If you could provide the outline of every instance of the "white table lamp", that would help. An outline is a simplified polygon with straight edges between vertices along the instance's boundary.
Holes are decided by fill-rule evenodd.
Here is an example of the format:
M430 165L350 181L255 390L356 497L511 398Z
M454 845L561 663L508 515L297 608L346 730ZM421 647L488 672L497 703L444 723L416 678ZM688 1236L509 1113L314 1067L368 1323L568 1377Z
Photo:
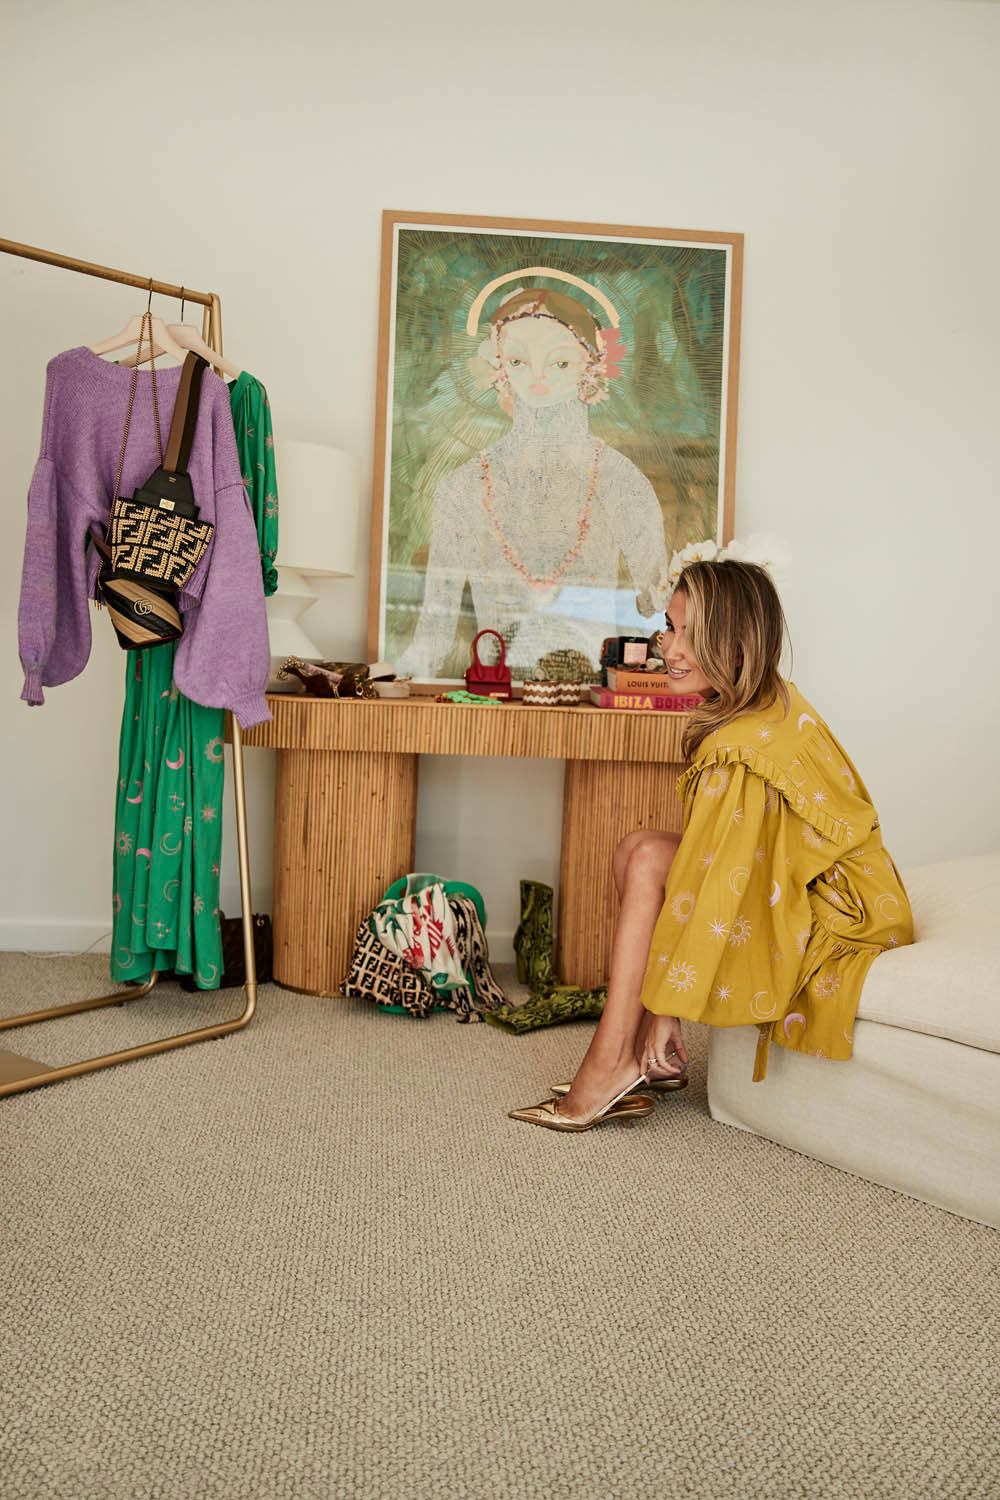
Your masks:
M349 577L355 572L361 476L361 462L352 454L324 445L279 439L274 446L279 505L279 539L276 563L278 578L278 591L266 601L272 663L272 686L287 686L276 682L276 673L286 655L295 655L305 660L320 660L323 655L301 626L301 617L317 599L304 576Z

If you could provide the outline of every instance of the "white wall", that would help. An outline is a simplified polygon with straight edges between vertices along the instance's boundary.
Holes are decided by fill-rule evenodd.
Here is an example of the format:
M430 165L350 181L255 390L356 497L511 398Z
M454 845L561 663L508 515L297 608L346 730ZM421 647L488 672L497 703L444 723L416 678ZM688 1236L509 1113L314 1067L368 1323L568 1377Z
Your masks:
M896 860L905 865L998 846L993 592L998 534L995 468L1000 218L995 173L1000 107L1000 6L968 0L701 0L701 4L516 0L493 12L448 0L358 8L299 0L162 6L42 1L7 12L0 93L7 145L1 234L17 240L221 292L227 349L269 386L277 433L351 448L371 467L380 222L383 207L744 231L746 235L736 529L784 536L797 564L785 592L799 682L844 740L868 779ZM114 780L123 661L107 630L98 630L88 672L33 711L18 702L16 607L26 489L37 450L45 362L52 353L114 332L140 304L138 293L1 256L4 547L0 548L3 829L7 858L0 873L0 947L82 947L108 929ZM561 767L439 760L423 763L417 862L481 884L496 935L515 926L518 876L556 877ZM330 656L364 657L368 533L355 580L322 582L309 631ZM270 754L247 753L256 906L270 895ZM230 819L222 905L239 905Z

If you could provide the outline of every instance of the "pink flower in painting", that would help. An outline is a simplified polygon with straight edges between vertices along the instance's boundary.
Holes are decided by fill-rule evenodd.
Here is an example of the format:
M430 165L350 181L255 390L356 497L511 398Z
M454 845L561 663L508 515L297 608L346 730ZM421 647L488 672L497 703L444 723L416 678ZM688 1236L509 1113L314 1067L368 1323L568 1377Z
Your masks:
M620 330L616 328L603 328L599 330L604 360L604 367L603 374L609 381L621 377L621 362L627 353L627 349L620 336Z

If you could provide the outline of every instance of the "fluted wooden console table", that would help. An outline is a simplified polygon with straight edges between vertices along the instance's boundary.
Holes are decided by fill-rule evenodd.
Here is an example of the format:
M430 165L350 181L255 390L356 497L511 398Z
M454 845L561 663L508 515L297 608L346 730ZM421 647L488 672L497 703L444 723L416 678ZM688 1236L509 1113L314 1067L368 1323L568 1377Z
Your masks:
M616 902L609 860L617 839L635 827L681 828L681 808L675 787L686 715L647 711L602 710L584 705L562 708L439 704L428 698L341 701L270 694L273 722L243 732L244 748L267 747L277 751L273 911L275 980L288 987L318 994L336 994L347 970L358 924L395 879L413 869L418 755L555 758L566 761L562 832L557 962L562 980L588 986L605 982ZM441 871L458 879L463 871Z

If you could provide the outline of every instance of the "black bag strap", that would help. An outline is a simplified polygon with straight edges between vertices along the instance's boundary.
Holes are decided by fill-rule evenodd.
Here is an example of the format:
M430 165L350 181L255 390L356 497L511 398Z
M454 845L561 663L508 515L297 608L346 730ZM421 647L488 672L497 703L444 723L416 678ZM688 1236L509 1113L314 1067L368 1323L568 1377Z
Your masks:
M194 352L188 352L184 360L162 467L167 472L186 472L197 420L202 376L208 363Z

